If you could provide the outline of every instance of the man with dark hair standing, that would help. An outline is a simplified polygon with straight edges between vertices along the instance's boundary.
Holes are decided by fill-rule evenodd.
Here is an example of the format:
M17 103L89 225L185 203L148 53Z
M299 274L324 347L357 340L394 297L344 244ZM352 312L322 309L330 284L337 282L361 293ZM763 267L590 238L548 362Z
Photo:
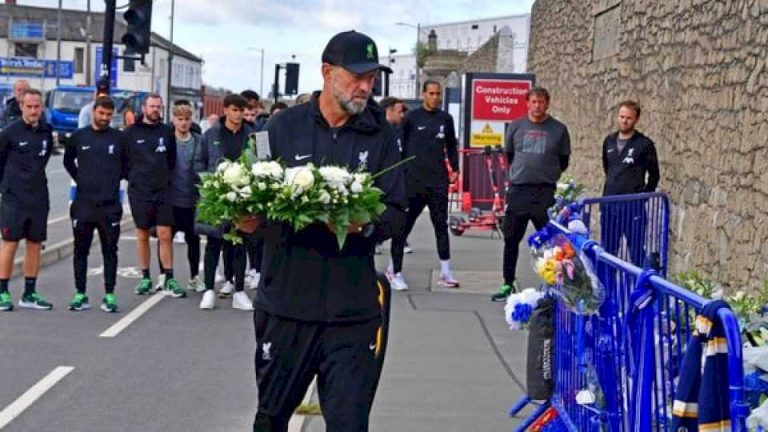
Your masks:
M316 374L327 431L367 431L370 411L380 373L382 349L381 326L382 314L373 257L374 243L389 237L400 228L406 203L401 169L395 168L376 178L375 184L384 191L383 201L387 208L376 224L351 223L345 246L340 251L331 227L324 224L314 224L298 232L286 225L253 217L244 221L240 228L265 239L264 274L256 296L254 320L257 345L255 361L259 400L253 431L287 431L289 420ZM293 167L312 163L318 165L331 164L375 173L397 164L400 158L392 128L388 126L382 110L370 97L376 74L386 66L379 65L375 42L364 34L350 31L335 35L325 48L322 58L323 89L313 94L309 102L288 109L275 117L268 128L271 156Z
M171 175L176 163L176 143L173 129L161 121L162 98L156 94L148 94L142 107L143 115L137 123L126 130L129 140L130 169L128 179L129 186L128 190L130 207L137 230L137 252L139 264L142 269L142 278L135 289L137 295L146 295L152 293L152 283L150 273L150 263L151 253L149 241L151 228L156 228L164 279L164 288L169 295L176 298L186 297L186 292L174 278L172 247L173 206L168 199Z
M649 138L635 129L641 110L638 102L628 100L620 103L617 119L618 130L605 138L602 147L602 159L604 171L606 176L603 191L603 196L625 194L630 194L655 191L660 178L657 154L654 142ZM643 202L639 200L636 204L628 203L630 207L634 205L639 207L632 210L632 217L621 217L618 211L608 205L601 207L602 240L608 253L616 254L619 248L621 237L626 236L631 259L635 265L643 266L645 257L643 246L645 236L646 214ZM636 235L632 236L633 231Z
M450 243L448 233L448 184L456 181L459 175L458 143L455 134L454 122L450 115L440 109L442 101L442 85L434 80L428 80L423 85L422 106L409 112L403 122L402 154L404 158L415 156L405 167L406 175L406 187L409 201L405 229L393 238L391 254L392 261L387 272L393 290L407 290L408 286L402 274L403 256L406 240L420 214L427 206L434 230L440 262L440 275L437 281L439 285L457 289L460 283L454 278L450 265ZM454 172L449 175L445 162L446 155Z
M554 203L554 195L557 181L569 165L570 151L570 137L566 126L548 114L550 98L549 92L542 87L533 87L526 96L528 112L527 116L513 122L509 126L505 139L505 149L510 166L509 178L510 186L506 196L507 205L502 228L504 239L503 272L504 282L499 291L490 298L494 301L504 301L516 288L516 268L519 251L519 245L525 234L529 221L533 222L536 229L541 229L549 220L547 211Z
M70 207L70 212L75 247L73 261L76 291L68 309L75 311L88 310L90 306L86 290L88 257L92 243L94 229L99 234L104 266L104 284L105 294L101 307L102 311L115 313L119 310L114 292L116 281L118 258L118 247L122 209L119 193L121 179L127 178L129 166L128 151L129 142L126 134L109 126L115 109L115 104L111 98L102 96L93 101L92 125L75 131L68 143L64 157L64 166L77 185L74 199Z
M3 241L0 247L0 311L9 311L14 308L8 289L9 280L12 274L14 257L20 240L25 238L24 275L24 292L18 305L24 308L50 310L52 306L44 297L36 292L36 282L39 271L42 245L47 235L47 218L49 210L49 198L45 168L50 158L53 141L51 127L42 121L43 103L41 91L27 88L19 99L21 118L6 126L0 133L0 172L2 199L0 206L0 231Z
M195 156L195 170L198 174L204 172L214 172L219 163L225 159L233 161L239 159L243 151L247 150L250 136L253 131L243 120L243 112L247 105L247 101L242 95L231 94L224 97L224 116L215 124L205 132L199 150ZM234 284L226 284L220 291L220 295L225 298L232 295L232 308L243 310L253 310L253 305L244 290L246 259L246 251L245 246L241 244L235 245L216 235L208 235L204 258L204 279L205 291L199 307L203 309L213 309L215 305L215 296L214 291L215 275L220 255L223 249L230 249L224 251L225 267L228 260L232 260Z

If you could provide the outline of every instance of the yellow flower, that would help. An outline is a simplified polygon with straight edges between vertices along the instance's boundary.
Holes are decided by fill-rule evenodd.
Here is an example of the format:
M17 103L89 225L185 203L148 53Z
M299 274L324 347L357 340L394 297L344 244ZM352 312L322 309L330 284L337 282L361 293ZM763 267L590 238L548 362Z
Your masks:
M555 259L546 259L538 268L538 275L549 285L554 285L555 281L556 263Z

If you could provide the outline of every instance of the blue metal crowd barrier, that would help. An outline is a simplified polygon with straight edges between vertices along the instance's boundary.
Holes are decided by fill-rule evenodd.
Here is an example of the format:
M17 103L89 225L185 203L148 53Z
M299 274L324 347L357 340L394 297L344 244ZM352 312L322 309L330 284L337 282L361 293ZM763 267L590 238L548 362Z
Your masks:
M556 221L550 222L548 229L567 235L591 262L606 291L606 298L597 315L576 315L558 300L556 316L555 390L551 400L540 402L538 409L516 429L524 431L546 407L553 405L560 415L558 421L571 431L669 431L675 387L695 313L707 303L705 299L663 279L666 274L669 216L667 197L663 194L651 193L615 197L589 198L571 207L582 215L591 237L607 243L608 247L582 235L575 235ZM718 314L724 324L729 352L729 377L732 431L746 431L745 421L748 411L744 403L741 346L738 323L731 310L721 309ZM595 404L578 404L575 395L591 386L596 396ZM509 411L514 416L530 401L524 398Z

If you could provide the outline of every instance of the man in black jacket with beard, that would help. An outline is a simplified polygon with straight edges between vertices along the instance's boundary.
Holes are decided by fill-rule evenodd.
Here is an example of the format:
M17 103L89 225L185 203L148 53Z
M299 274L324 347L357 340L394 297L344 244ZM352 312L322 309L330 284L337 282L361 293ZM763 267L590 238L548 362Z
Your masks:
M129 165L128 156L128 138L125 133L109 127L115 108L112 98L102 96L93 101L92 108L92 124L76 131L68 142L64 157L65 168L77 185L76 194L70 208L75 249L73 258L76 292L69 306L69 310L80 311L89 309L90 305L86 290L88 256L91 248L94 230L98 231L104 263L104 282L105 294L101 307L102 311L114 313L119 310L114 292L118 260L118 246L122 213L122 204L119 196L120 180L127 177Z
M398 167L376 178L375 184L383 190L386 209L376 224L351 224L344 249L339 250L334 233L328 225L315 224L297 232L285 224L261 221L257 216L246 220L239 227L263 237L265 242L261 284L256 295L254 320L257 345L255 362L259 399L254 431L286 431L289 419L316 374L320 384L318 390L328 431L367 431L370 409L381 369L382 342L381 331L382 309L378 300L382 288L378 285L373 258L375 242L391 237L401 227L406 204L403 177ZM350 31L335 35L325 48L322 58L323 90L313 95L309 102L288 109L275 118L267 129L272 157L294 167L308 164L344 166L376 173L399 162L400 158L393 129L387 124L383 111L370 98L374 80L379 70L388 68L379 64L375 42L364 34Z
M152 283L149 270L151 253L149 245L150 229L156 227L157 235L160 246L160 257L165 277L164 287L171 296L177 298L186 297L186 292L174 278L172 248L173 205L168 201L168 193L170 186L170 177L176 163L176 143L173 129L162 122L160 115L163 100L158 94L148 94L142 107L143 114L136 124L126 130L129 140L130 169L128 179L129 186L128 191L130 207L137 230L137 256L144 275L135 289L137 295L148 295L152 290Z
M660 179L659 166L655 145L652 140L635 129L641 110L638 102L628 100L620 103L617 119L618 131L606 136L602 146L602 158L604 171L606 176L603 192L603 196L654 192ZM644 246L647 220L644 201L622 203L620 208L609 204L601 207L602 242L608 253L618 254L622 236L626 238L630 259L636 265L641 266L645 265L646 253Z

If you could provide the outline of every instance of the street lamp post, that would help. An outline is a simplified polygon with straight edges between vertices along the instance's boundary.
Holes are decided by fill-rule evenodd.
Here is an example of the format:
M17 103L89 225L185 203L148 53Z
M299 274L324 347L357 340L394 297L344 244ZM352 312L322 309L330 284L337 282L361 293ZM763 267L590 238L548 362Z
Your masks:
M418 98L420 94L420 75L419 56L419 52L420 36L422 32L420 25L420 22L415 25L408 23L402 22L398 22L394 25L410 27L416 29L416 36L417 34L415 49L416 70L415 83L415 97Z
M259 93L262 98L264 95L263 91L264 69L264 48L262 48L248 47L247 50L252 51L259 51L260 53L260 89Z

